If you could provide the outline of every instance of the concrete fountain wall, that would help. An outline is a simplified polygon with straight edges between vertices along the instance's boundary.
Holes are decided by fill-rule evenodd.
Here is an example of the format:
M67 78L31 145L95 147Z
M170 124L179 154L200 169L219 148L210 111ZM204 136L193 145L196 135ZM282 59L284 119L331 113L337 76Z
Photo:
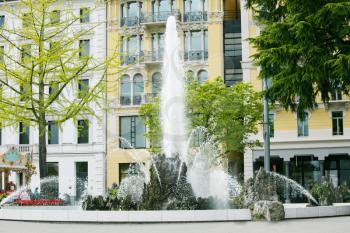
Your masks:
M34 221L65 222L94 222L125 223L169 222L205 222L228 221L248 221L252 220L250 211L246 209L209 210L179 211L90 211L74 210L62 208L48 207L43 208L37 207L21 207L17 208L6 208L0 210L0 220L7 220ZM306 205L294 204L285 204L285 219L308 218L312 218L338 216L350 215L350 204L340 203L333 206L306 207Z

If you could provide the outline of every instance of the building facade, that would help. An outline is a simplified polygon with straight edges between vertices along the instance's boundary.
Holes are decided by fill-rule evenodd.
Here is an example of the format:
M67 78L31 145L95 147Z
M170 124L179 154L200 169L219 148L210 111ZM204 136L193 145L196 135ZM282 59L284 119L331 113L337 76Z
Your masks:
M332 99L329 104L323 104L320 100L317 109L310 111L305 111L305 116L304 120L298 119L296 113L286 111L278 106L274 109L270 109L271 155L271 169L287 176L301 184L307 188L315 181L319 181L322 176L328 177L335 186L345 182L350 185L350 133L349 98L337 90L334 90L331 96ZM259 67L254 66L250 57L257 51L248 43L247 39L259 35L259 27L254 19L252 12L244 7L245 1L241 0L242 46L243 51L242 58L243 81L251 83L257 91L263 90L262 80L258 79ZM244 171L245 179L253 176L254 172L261 166L263 166L263 157L264 153L263 148L255 148L251 150L247 150L244 156ZM262 128L259 134L252 137L263 142Z
M99 195L105 193L106 181L106 177L105 173L106 165L106 150L105 111L96 106L95 109L98 117L86 115L81 115L76 121L68 120L58 127L53 116L48 116L48 131L50 135L47 140L47 167L49 176L58 176L59 180L59 194L67 194L73 197L79 197L85 188L88 194ZM58 3L54 10L57 20L64 20L59 12L69 9L76 15L82 14L82 12L90 12L86 9L91 9L90 14L84 14L84 18L70 26L72 30L88 25L94 28L91 32L79 41L77 41L77 47L84 43L84 49L89 55L99 59L105 59L107 55L106 30L106 7L104 3L98 3L93 0L75 0L71 1L62 1ZM9 150L13 150L21 156L32 156L34 165L39 171L38 146L38 142L39 134L36 126L28 126L21 123L15 125L2 128L0 138L0 152L5 155ZM1 175L0 189L4 189L6 185L5 176L9 173L9 181L16 183L17 187L21 186L24 182L23 171L0 165L0 169L4 170ZM7 26L22 27L22 20L18 18L13 18L5 12L0 12L2 23ZM90 72L80 78L88 85L96 82L97 75L93 72ZM65 97L69 98L72 94L77 93L81 88L78 84L66 90ZM40 187L40 179L38 173L32 177L32 188ZM9 3L0 3L1 4L11 4L16 9L16 1ZM44 92L48 95L50 91L48 87ZM84 131L84 133L78 133L78 127L80 132ZM15 39L15 43L21 43ZM0 45L4 42L0 40Z
M225 77L229 85L242 80L240 62L236 62L236 67L231 66L231 62L241 56L241 47L239 15L239 2L230 0L114 0L110 0L108 6L108 48L119 47L121 52L120 60L122 72L118 75L110 75L109 80L113 83L108 90L109 111L107 123L107 185L110 186L114 183L119 183L128 170L130 164L136 160L147 161L149 154L146 149L149 143L144 136L145 126L139 114L139 109L142 104L150 102L160 91L162 76L162 64L164 48L164 38L166 19L171 15L176 17L181 46L181 56L184 63L185 72L189 72L201 82L216 76ZM131 145L122 145L126 143L120 137L127 139ZM131 147L136 149L125 149L125 147ZM116 85L111 81L118 80ZM234 27L230 24L235 21Z

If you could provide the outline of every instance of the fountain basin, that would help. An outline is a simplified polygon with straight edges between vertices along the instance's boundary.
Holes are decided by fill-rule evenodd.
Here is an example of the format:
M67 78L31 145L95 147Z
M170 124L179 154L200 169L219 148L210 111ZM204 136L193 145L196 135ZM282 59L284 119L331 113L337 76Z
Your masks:
M38 208L32 207L9 207L0 210L0 220L7 220L32 221L55 222L89 222L112 223L130 223L171 222L208 222L231 221L248 221L252 220L250 209L233 209L211 210L190 210L168 211L87 211L53 207ZM288 219L309 218L330 217L350 215L350 204L346 203L337 203L336 205L330 206L304 207L299 204L285 204L285 218Z

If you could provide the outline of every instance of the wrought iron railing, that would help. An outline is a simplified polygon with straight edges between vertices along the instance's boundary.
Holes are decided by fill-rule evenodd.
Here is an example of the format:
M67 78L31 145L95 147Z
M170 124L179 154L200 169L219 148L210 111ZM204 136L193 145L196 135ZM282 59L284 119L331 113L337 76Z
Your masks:
M200 11L196 12L188 12L184 14L184 22L201 21L207 21L207 12L203 11Z
M166 22L169 16L175 16L177 20L181 20L181 15L178 10L173 10L175 11L166 11L154 12L140 17L140 23L151 23Z
M208 51L204 50L193 50L191 51L186 51L184 54L184 60L187 61L205 60L209 59L208 58Z
M149 51L144 53L144 61L145 63L162 62L163 60L163 55L164 55L162 50L157 50L159 51Z
M142 50L141 52L136 54L130 55L122 55L120 56L121 64L124 65L130 65L139 63L143 63L144 61L144 53Z
M122 28L123 26L130 27L139 25L139 19L136 15L135 17L127 17L121 18L120 25Z

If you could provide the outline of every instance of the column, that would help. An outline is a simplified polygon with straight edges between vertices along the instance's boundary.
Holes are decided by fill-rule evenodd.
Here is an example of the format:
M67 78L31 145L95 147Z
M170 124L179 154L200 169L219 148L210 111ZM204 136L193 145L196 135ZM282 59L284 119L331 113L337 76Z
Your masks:
M289 185L287 182L285 185L286 201L284 202L289 203L290 203L289 194ZM289 177L289 161L284 161L285 175L288 179Z
M205 40L204 31L205 30L201 29L201 60L204 60L204 49L205 51L204 46Z
M320 175L321 177L325 176L324 164L324 160L319 160L320 166Z
M136 37L137 37L136 41L137 39L137 52L136 57L137 55L138 65L140 62L140 57L141 53L140 48L141 48L140 43L141 43L140 36L138 33ZM134 53L133 55L135 55Z

